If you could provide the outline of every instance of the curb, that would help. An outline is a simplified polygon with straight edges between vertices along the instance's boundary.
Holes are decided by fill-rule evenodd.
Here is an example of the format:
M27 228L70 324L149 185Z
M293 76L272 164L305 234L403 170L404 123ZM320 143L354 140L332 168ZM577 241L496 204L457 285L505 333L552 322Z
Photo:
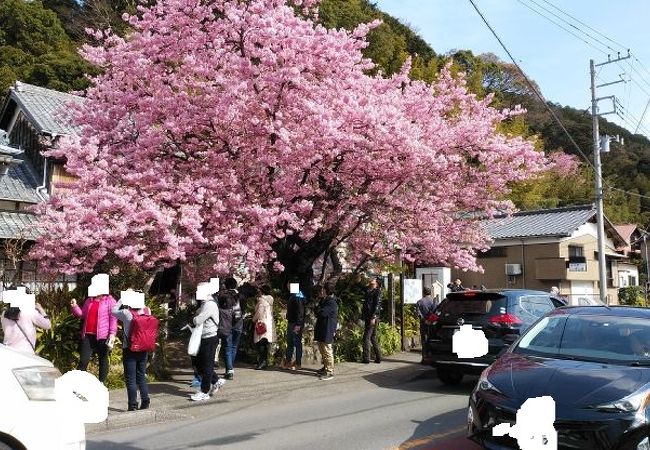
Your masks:
M86 434L93 434L118 429L122 429L135 426L164 422L186 419L194 417L191 415L172 410L145 410L139 411L120 412L109 414L108 418L103 422L92 424L86 424Z

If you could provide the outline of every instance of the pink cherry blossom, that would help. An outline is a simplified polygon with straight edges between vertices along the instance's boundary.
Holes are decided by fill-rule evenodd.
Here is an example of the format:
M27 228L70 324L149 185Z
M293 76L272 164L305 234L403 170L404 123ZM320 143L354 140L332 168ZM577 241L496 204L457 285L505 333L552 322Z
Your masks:
M361 25L354 31L327 30L317 22L317 1L251 0L161 0L149 7L139 6L139 15L124 17L134 28L126 40L107 32L94 32L99 44L83 48L84 57L102 70L86 93L87 101L74 111L74 120L84 131L79 139L66 141L55 153L67 158L67 170L78 178L74 190L40 208L44 233L31 254L44 265L67 272L90 271L109 254L151 270L210 254L212 271L227 272L245 267L253 273L265 268L304 273L324 251L342 247L353 264L392 254L396 245L402 247L404 257L476 270L475 251L486 248L487 236L476 224L476 212L491 214L510 205L501 201L512 181L521 180L551 167L543 155L527 139L499 134L496 126L521 110L499 111L490 106L491 98L480 99L466 90L464 78L454 78L446 67L432 85L408 79L410 62L394 77L368 75L374 64L362 55L368 31L378 24Z

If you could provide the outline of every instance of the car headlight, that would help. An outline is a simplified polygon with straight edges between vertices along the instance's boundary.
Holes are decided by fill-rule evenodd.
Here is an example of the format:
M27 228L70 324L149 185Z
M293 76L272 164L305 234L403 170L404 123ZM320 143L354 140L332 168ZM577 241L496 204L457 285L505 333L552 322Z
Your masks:
M27 396L30 400L41 401L55 401L55 380L62 375L57 368L52 367L42 366L36 366L34 367L29 367L14 369L13 373Z
M615 401L595 406L595 409L606 411L612 411L631 412L644 410L650 401L650 386L647 385L634 393Z
M491 391L503 395L503 393L490 382L488 378L489 368L482 372L479 378L477 385L477 390L484 391Z

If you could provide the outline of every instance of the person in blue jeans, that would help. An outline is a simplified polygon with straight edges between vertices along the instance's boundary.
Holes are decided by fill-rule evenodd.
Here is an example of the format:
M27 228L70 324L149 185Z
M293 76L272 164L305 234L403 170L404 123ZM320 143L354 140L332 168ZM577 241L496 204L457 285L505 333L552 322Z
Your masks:
M130 343L129 339L130 333L131 323L133 319L133 314L146 315L151 315L151 311L147 308L137 309L132 312L129 308L121 309L122 304L120 299L112 309L111 313L115 317L123 324L123 336L122 340L123 354L123 364L125 381L127 390L127 399L128 411L140 410L147 409L150 404L150 400L146 378L146 370L148 359L148 352L135 352L130 350ZM139 408L136 400L139 389L141 402Z
M304 327L305 307L305 297L300 288L298 280L292 279L288 284L290 295L287 305L287 311L286 318L288 323L286 335L287 347L285 357L282 367L294 370L301 368L302 350L302 335ZM293 361L293 356L295 348L295 361Z
M223 347L226 370L225 378L228 380L234 380L234 365L243 328L243 315L241 305L241 295L237 290L237 283L234 278L230 277L224 280L224 289L217 294L217 302L219 306L220 320L220 330L222 349Z

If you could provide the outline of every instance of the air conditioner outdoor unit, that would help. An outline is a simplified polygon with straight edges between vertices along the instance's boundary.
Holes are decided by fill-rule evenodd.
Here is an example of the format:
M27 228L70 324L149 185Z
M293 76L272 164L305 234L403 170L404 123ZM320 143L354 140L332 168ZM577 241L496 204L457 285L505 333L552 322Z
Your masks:
M518 275L522 274L522 265L520 264L505 264L505 269L506 275Z

